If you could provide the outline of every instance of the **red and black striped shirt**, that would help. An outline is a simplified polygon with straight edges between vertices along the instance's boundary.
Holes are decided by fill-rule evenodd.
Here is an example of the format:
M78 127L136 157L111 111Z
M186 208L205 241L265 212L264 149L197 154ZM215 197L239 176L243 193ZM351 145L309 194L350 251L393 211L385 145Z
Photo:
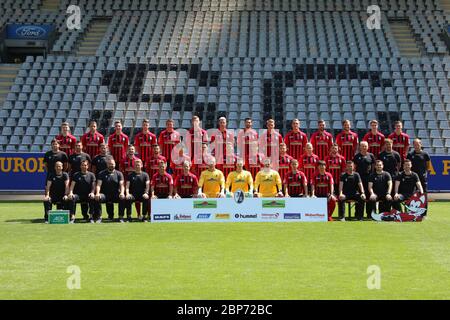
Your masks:
M159 144L162 151L162 154L170 163L172 156L171 156L173 148L179 143L180 143L180 135L177 131L173 130L174 131L170 132L166 129L161 132L158 139L158 144Z
M331 186L334 185L334 181L332 176L329 172L325 172L323 175L318 172L317 172L313 179L312 183L314 186L314 194L318 197L324 197L328 196L331 192Z
M307 184L307 179L305 175L302 171L295 171L297 172L290 171L286 174L282 184L286 187L287 187L288 194L292 197L297 197L305 194L304 185L305 184Z
M75 147L77 140L73 135L69 134L65 136L61 134L60 134L55 137L55 138L59 143L60 147L60 151L62 151L66 153L68 157L74 153Z
M394 132L387 137L393 141L393 150L398 152L400 155L402 159L402 161L406 159L409 149L410 143L410 139L408 134L402 132L399 136Z
M304 154L303 154L299 162L299 167L304 173L307 179L307 183L312 183L312 179L313 179L316 172L316 170L318 166L319 157L317 155L313 154L309 157L306 153Z
M157 144L157 140L156 135L155 135L149 131L146 133L142 132L137 133L134 139L134 145L136 149L136 151L139 155L143 162L145 167L147 161L152 157L153 153L152 146L156 144Z
M216 168L223 172L224 177L226 181L226 179L229 173L235 170L235 166L237 158L235 155L233 155L226 158L223 164L217 164Z
M158 172L159 173L154 174L151 181L151 185L154 189L154 194L159 198L167 198L169 195L170 190L170 186L173 186L173 179L171 175L166 172L162 175Z
M116 166L119 165L123 158L126 156L126 152L129 144L129 140L128 136L123 133L119 134L114 133L109 136L108 141L108 148L116 163Z
M256 178L257 173L260 171L263 166L264 155L260 153L258 153L255 157L251 158L245 162L244 167L245 165L245 169L251 173L253 179L255 180Z
M338 154L335 156L331 156L331 155L325 158L326 165L327 171L331 173L333 177L334 181L335 184L339 184L340 180L340 177L343 172L345 172L346 165L346 161L344 157L342 155Z
M189 132L190 140L190 146L189 155L191 156L193 164L194 163L202 161L200 160L202 152L202 144L208 142L208 138L207 131L201 128L197 129L192 128L187 132ZM196 154L197 152L197 157L195 158Z
M159 169L159 162L162 161L166 163L167 163L167 161L165 157L161 155L156 156L153 154L154 155L150 158L148 160L145 166L146 170L147 174L148 172L149 177L153 177L153 175L157 173Z
M240 130L238 134L237 141L239 153L241 158L244 159L244 162L248 161L250 156L250 145L253 144L258 144L258 134L255 129L251 129L245 130L244 128L244 130Z
M376 134L372 134L372 132L368 132L363 138L363 142L364 141L368 142L369 148L368 147L368 152L373 154L374 155L377 160L379 156L379 155L383 149L385 140L385 136L382 133L378 132Z
M279 156L278 167L278 172L282 181L284 181L284 179L288 171L290 171L290 166L291 162L294 158L291 156L287 154L283 155L285 156ZM273 170L277 170L275 166Z
M287 146L288 152L294 159L300 160L300 159L304 152L304 148L308 140L307 136L304 132L300 131L299 132L295 132L291 130L291 131L288 132L284 138L284 141Z
M183 174L177 177L174 184L177 189L177 191L178 195L182 198L187 198L192 197L194 193L198 188L198 179L193 173L189 172L188 176Z
M358 143L358 135L354 132L351 131L347 132L343 131L338 134L336 138L336 142L338 145L340 149L340 153L347 161L349 160L353 160L355 154L356 154Z
M227 155L226 151L227 149L227 143L232 142L234 147L234 136L233 131L227 129L223 131L217 130L211 137L211 145L213 145L214 146L213 153L215 157L217 165L225 162L225 158Z
M91 158L93 159L96 155L100 154L100 144L104 143L105 142L104 137L103 135L96 131L93 135L90 131L86 133L82 136L81 141L83 145L83 151L90 155Z
M209 168L208 167L207 160L210 156L209 154L205 154L201 157L197 157L199 158L195 160L199 163L193 162L191 170L196 176L198 178L200 178L201 172Z
M331 147L333 143L333 137L330 133L326 131L320 132L321 131L316 131L311 137L311 143L313 146L314 153L318 156L320 160L324 160L326 156L330 155L329 154L329 150Z
M120 170L123 174L125 179L127 179L128 175L134 172L135 172L135 163L139 158L134 155L130 158L128 155L124 158L123 158L120 164Z
M283 141L283 139L281 135L278 131L273 130L273 131L269 133L269 131L265 129L265 132L261 135L259 141L260 145L260 150L266 157L270 158L274 152L274 154L277 158L279 154L279 146Z
M170 167L172 170L172 175L175 180L177 176L183 174L183 163L186 161L190 162L191 160L189 156L185 154L182 155L184 156L178 156L177 158L173 158L171 164L170 162Z

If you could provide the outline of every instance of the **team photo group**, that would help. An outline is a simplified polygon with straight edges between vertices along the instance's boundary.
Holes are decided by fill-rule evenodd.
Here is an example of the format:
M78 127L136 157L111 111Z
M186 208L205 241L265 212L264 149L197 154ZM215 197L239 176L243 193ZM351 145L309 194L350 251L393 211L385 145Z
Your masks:
M345 221L345 203L354 203L356 220L362 221L365 213L370 220L372 211L386 212L392 209L401 210L401 204L416 193L427 194L427 170L431 164L429 154L422 150L421 139L415 139L410 146L410 138L402 129L402 121L395 122L393 132L386 137L378 129L378 121L370 120L368 131L360 142L357 134L351 130L350 120L342 121L342 131L334 136L326 130L326 121L318 120L318 130L309 136L300 129L301 123L297 118L291 121L291 130L283 137L275 127L275 120L267 119L265 129L258 130L252 129L252 118L245 119L245 128L238 130L228 129L226 117L219 118L217 129L202 130L199 116L193 116L191 129L174 129L174 120L167 120L166 127L158 136L151 132L148 120L143 120L141 130L134 135L133 142L122 130L121 121L114 122L114 130L107 139L97 130L97 122L91 121L85 134L79 140L70 133L70 123L62 122L60 134L51 141L51 150L45 154L44 161L47 171L44 205L44 221L48 224L48 214L54 204L59 209L70 210L70 223L75 223L76 207L80 203L83 219L89 223L102 223L102 204L105 204L108 220L114 221L114 204L118 205L118 222L131 222L134 206L138 221L150 222L151 199L210 198L220 198L231 197L239 189L248 197L320 197L327 198L328 221L333 221L332 215L337 204L339 221Z

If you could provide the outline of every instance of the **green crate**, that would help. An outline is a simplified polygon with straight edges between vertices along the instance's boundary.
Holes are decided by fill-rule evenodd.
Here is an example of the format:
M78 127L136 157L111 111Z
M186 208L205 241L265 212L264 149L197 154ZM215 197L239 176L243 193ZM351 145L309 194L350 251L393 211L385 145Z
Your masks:
M69 211L67 210L51 210L53 211L49 211L49 224L69 224Z

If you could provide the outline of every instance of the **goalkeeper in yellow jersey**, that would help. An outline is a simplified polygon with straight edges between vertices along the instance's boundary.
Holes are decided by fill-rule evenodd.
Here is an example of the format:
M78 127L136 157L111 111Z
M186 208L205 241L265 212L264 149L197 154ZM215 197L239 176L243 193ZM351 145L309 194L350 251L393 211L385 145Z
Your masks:
M198 198L225 198L225 181L223 173L215 167L216 161L214 157L210 157L208 160L208 169L203 171L202 172L198 184L199 189L198 192Z
M282 189L282 185L281 178L278 172L272 169L271 168L271 162L270 158L266 158L263 162L264 166L257 174L255 179L254 190L254 197L283 197Z
M227 177L226 184L226 191L227 197L232 197L234 193L238 190L242 190L246 197L251 197L253 193L253 179L250 172L243 169L244 163L243 159L238 159L236 163L236 170L229 173Z

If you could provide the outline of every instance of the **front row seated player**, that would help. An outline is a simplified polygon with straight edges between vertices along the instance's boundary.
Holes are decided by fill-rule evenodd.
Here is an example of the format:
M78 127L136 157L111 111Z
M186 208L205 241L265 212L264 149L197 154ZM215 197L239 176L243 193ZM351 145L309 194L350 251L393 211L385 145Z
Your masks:
M401 212L401 207L400 203L408 199L417 191L421 194L423 194L423 189L419 177L416 173L412 171L412 163L410 159L405 159L403 165L404 171L399 174L396 178L395 185L395 192L393 204L393 208Z
M345 221L345 202L351 200L356 202L355 209L355 215L357 220L362 221L363 217L365 196L363 184L359 173L354 170L354 162L350 160L346 162L346 171L341 176L339 186L339 195L338 212L340 221Z
M295 159L291 160L290 171L288 171L284 179L283 184L285 193L285 197L308 197L308 184L306 176L303 172L298 170L299 162Z
M82 160L80 164L80 171L75 173L72 177L68 194L64 199L67 203L67 207L70 211L70 221L73 223L75 219L76 211L76 204L80 202L83 218L87 221L93 222L94 206L94 197L96 181L96 177L92 172L88 171L89 164L89 160ZM87 214L89 209L89 215Z
M325 161L321 160L318 163L318 171L315 175L312 181L311 186L312 189L311 194L312 197L327 198L328 221L333 221L332 216L334 210L336 205L336 199L334 195L333 196L334 190L334 183L332 175L328 172L326 172L326 165Z
M392 190L392 180L391 175L387 172L383 170L383 160L376 160L375 167L375 172L369 177L368 190L370 195L368 200L375 203L379 202L378 212L387 212L391 210L391 206L392 198L391 194ZM374 208L376 206L371 206Z
M95 207L96 222L101 224L101 217L102 213L101 204L106 202L106 208L109 220L114 220L114 203L118 203L119 207L119 221L124 223L123 216L124 218L125 205L124 178L122 173L116 169L116 162L112 156L108 156L106 161L107 169L99 173L97 177L97 182L94 199L95 199Z
M149 177L147 173L142 171L143 167L143 163L141 159L136 159L134 167L135 171L129 174L125 187L126 208L127 220L131 223L132 203L135 202L137 206L138 204L142 203L142 210L137 210L138 214L138 218L141 221L149 221L149 193L150 181ZM141 211L142 215L140 213Z
M282 188L282 182L279 173L271 168L271 158L266 158L263 162L263 167L257 174L255 179L254 190L254 197L283 197Z
M58 210L65 209L65 205L64 198L68 192L69 186L69 175L65 172L63 172L63 162L57 161L54 166L54 172L49 172L46 180L46 184L44 200L44 219L45 223L48 223L48 211L52 210L52 206L56 205Z
M208 169L203 171L202 172L199 180L198 187L199 185L198 194L199 198L225 198L225 180L222 171L216 169L216 161L214 157L210 157L208 160Z
M192 198L197 197L198 191L198 180L195 174L190 172L191 166L190 161L183 161L183 173L178 175L174 183L174 199L187 198Z
M227 197L232 197L237 190L243 190L245 197L252 197L253 193L253 179L251 173L248 171L243 169L244 165L244 159L237 159L236 164L236 170L229 173L226 180L226 193Z
M158 164L158 172L154 174L151 180L150 187L151 199L171 199L173 192L173 179L171 175L166 171L167 166L166 162L160 160Z

